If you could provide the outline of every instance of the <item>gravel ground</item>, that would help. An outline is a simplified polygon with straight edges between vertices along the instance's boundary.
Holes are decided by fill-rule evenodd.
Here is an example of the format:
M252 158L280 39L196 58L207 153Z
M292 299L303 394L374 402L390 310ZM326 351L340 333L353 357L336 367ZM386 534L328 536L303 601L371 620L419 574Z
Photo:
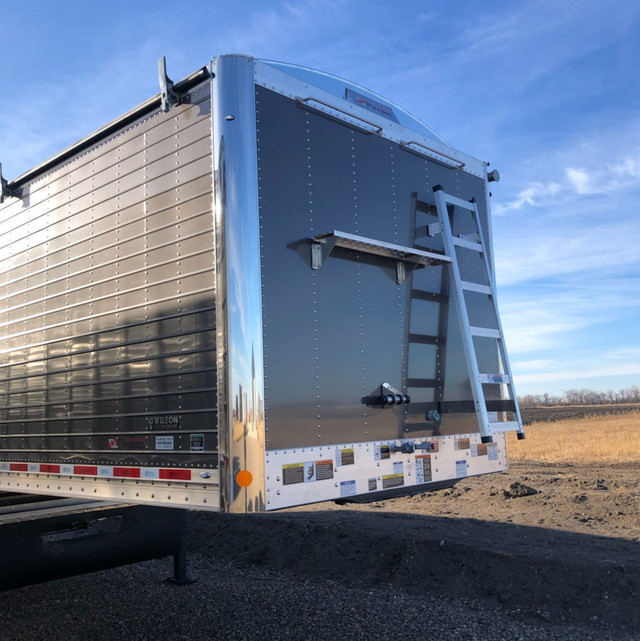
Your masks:
M339 581L303 577L291 572L247 567L194 554L191 573L198 580L194 584L180 587L158 582L158 577L169 572L167 562L156 561L7 592L1 596L0 631L3 640L96 641L116 639L139 640L182 640L227 639L231 640L388 639L429 639L476 641L500 640L579 641L632 640L640 637L620 631L615 632L572 624L556 625L542 619L538 621L498 608L485 609L476 601L424 595L417 597L389 586L367 587L350 587Z
M165 559L0 593L0 640L99 640L109 639L190 640L211 639L270 640L378 639L640 641L640 523L638 519L638 466L554 468L519 464L504 474L468 479L457 488L363 506L326 504L264 515L236 516L196 513L190 519L190 574L197 582L178 587L160 580L171 573L171 562ZM513 493L514 482L536 489L538 494Z

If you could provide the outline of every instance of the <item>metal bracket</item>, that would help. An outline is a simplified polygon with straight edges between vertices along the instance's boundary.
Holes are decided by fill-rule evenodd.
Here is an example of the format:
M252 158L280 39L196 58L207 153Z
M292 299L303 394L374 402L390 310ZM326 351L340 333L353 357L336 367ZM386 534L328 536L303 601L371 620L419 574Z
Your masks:
M0 162L0 203L4 202L5 197L10 197L14 195L13 190L10 189L6 180L2 175L2 165Z
M174 106L180 103L180 99L178 94L174 88L174 83L168 78L166 70L166 59L163 55L158 61L158 69L159 81L161 92L161 106L163 112L167 112Z
M311 265L313 270L319 270L333 250L337 243L338 239L334 236L327 236L320 240L312 239L311 246Z
M442 226L440 222L435 222L426 225L426 232L427 236L432 237L442 232Z
M9 183L2 175L2 164L0 161L0 203L3 203L5 198L13 198L11 197L19 198L22 191L21 189L13 189L9 187Z

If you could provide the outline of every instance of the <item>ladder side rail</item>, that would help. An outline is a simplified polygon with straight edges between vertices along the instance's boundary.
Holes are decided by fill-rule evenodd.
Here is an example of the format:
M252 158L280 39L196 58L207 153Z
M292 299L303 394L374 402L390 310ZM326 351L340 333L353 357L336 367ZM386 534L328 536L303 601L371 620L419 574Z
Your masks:
M437 189L434 193L438 214L442 228L442 236L446 254L452 258L449 268L454 281L450 285L450 290L457 313L461 332L464 352L470 372L469 378L477 416L480 424L480 432L483 440L491 439L491 428L484 398L484 393L480 379L473 337L470 330L470 324L461 283L462 281L458 264L457 257L447 205L448 197L442 189ZM469 202L465 208L470 209Z
M499 355L502 361L502 365L509 379L507 386L510 389L511 399L514 404L514 413L519 426L518 433L519 439L524 436L523 424L514 384L512 372L506 348L503 329L498 308L495 286L495 282L490 265L481 223L478 212L477 204L474 200L473 205L473 214L478 231L480 242L483 249L481 253L487 277L487 281L493 285L490 296L492 300L492 305L499 335L498 346Z

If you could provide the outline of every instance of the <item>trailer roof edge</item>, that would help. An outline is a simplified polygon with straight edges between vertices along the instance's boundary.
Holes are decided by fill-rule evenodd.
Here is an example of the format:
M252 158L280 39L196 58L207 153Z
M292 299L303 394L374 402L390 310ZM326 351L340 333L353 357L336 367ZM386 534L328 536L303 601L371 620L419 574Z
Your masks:
M156 110L161 107L161 94L159 93L132 109L116 119L74 143L65 149L7 183L8 189L15 189L20 187L64 161L69 159L111 134L134 122L143 116ZM206 65L175 84L174 89L178 92L184 92L188 90L209 77L210 73Z

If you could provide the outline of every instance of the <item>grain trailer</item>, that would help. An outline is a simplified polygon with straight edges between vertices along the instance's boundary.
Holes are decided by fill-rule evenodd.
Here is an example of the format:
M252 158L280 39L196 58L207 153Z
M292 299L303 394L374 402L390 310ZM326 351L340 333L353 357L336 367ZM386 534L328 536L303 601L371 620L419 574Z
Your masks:
M430 128L393 103L349 81L297 66L233 55L220 57L180 82L172 83L159 63L161 93L14 180L3 179L0 212L0 490L231 512L256 512L327 500L362 500L418 492L449 485L466 476L501 471L507 467L505 431L523 432L496 303L488 186L499 176L484 163L456 150Z

